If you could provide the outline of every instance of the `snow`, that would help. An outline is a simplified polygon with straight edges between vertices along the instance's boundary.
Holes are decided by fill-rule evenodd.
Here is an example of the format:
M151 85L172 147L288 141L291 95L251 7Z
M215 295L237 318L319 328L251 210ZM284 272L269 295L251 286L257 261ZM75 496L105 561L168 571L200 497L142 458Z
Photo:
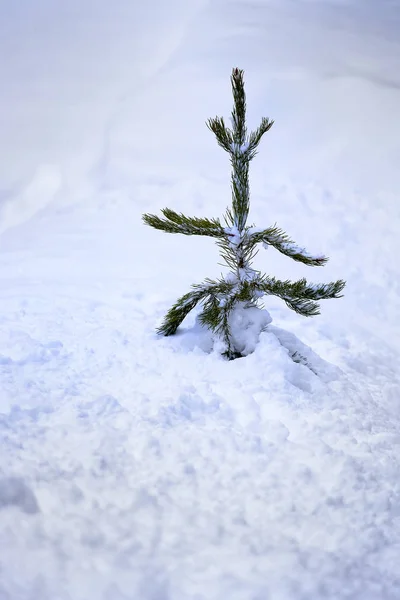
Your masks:
M234 226L225 228L224 229L225 234L230 238L229 241L230 246L234 249L236 249L239 244L240 244L242 240L242 236L241 233L235 225Z
M294 243L282 242L281 245L283 249L289 251L294 254L295 253L301 254L302 255L308 258L315 259L319 259L323 258L323 257L322 253L316 253L310 254L305 248L301 247Z
M400 2L344 1L184 2L77 1L32 3L25 0L0 5L1 96L0 233L0 600L397 600L400 596L400 381L399 160ZM321 316L309 320L296 315L277 298L265 297L265 313L246 314L250 333L263 314L265 330L254 338L247 357L226 362L192 313L175 336L160 339L154 332L169 307L195 283L220 276L217 248L212 239L163 234L142 225L142 212L156 213L165 206L192 216L221 217L230 201L230 163L203 122L213 114L229 115L231 104L229 77L232 67L244 68L250 131L264 115L275 119L275 125L264 137L250 170L250 223L278 225L308 247L320 247L331 261L317 272L275 252L257 255L254 267L280 279L347 280L344 299L321 302Z
M246 142L243 144L232 143L230 146L233 153L237 155L242 155L246 153L249 147L249 143L247 142Z
M231 313L228 320L232 336L233 347L245 357L255 351L260 337L260 332L265 331L266 327L272 322L272 318L266 309L263 310L257 307L247 307L243 305L238 305Z
M279 234L274 236L275 238L283 249L293 254L300 254L308 258L314 259L316 260L325 258L321 252L317 253L310 254L304 247L299 246L293 242L280 241L280 237ZM262 233L266 228L254 227L249 227L247 230L247 234L250 236L256 233ZM270 244L267 242L262 242L262 246L267 250Z

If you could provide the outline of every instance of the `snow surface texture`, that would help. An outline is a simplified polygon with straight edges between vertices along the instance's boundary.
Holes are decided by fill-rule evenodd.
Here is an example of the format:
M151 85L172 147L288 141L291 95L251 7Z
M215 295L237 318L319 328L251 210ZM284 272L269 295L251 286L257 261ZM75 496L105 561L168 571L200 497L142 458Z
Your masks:
M71 0L67 2L0 2L0 73L2 84L0 103L0 322L0 600L398 600L400 596L400 274L399 270L400 176L400 4L396 1L234 1L148 2ZM229 162L203 123L212 115L230 116L231 100L228 78L233 65L245 69L251 129L263 114L276 120L251 167L251 224L268 227L276 221L302 248L319 249L332 258L324 269L309 269L271 250L258 254L255 265L280 278L348 279L345 298L323 303L321 317L301 319L273 297L265 305L273 320L262 335L254 353L230 363L220 357L192 314L176 337L158 339L154 331L169 306L194 283L219 274L218 252L212 240L163 235L142 225L140 215L166 206L198 216L221 216L229 202Z

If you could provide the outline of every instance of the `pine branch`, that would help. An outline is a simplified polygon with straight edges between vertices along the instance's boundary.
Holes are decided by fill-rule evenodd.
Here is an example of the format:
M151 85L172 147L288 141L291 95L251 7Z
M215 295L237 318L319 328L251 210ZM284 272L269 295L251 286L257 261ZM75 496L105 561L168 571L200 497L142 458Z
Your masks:
M249 240L249 244L254 247L258 243L262 243L271 245L278 251L294 260L310 266L324 266L328 260L328 258L322 255L313 256L303 248L297 246L291 238L279 228L275 226L262 230L256 230L250 227L247 231L247 235Z
M206 125L215 135L218 143L223 149L229 153L233 152L232 151L232 147L233 141L232 133L226 126L223 117L214 117L216 118L211 118L206 121Z
M209 297L218 298L219 294L223 296L232 292L234 284L224 280L216 281L206 279L203 284L196 284L192 286L193 290L179 298L167 313L162 324L156 331L165 336L173 335L190 311L194 309L199 302Z
M302 299L292 299L284 298L284 301L288 307L298 314L307 317L316 316L320 314L320 305L316 302L310 300Z
M245 146L247 138L246 119L246 97L244 89L244 71L237 68L232 70L231 80L232 90L234 101L234 107L231 116L233 128L233 142L238 147Z
M212 293L205 302L203 310L199 316L199 319L202 324L210 329L224 341L226 348L226 354L229 359L234 355L234 348L232 347L230 327L229 326L229 316L238 300L239 293L235 289L235 285L224 281L223 280L221 288L229 286L229 292L222 295L220 299L217 294Z
M323 299L341 298L340 293L345 286L345 282L340 280L326 284L308 284L304 278L295 282L277 280L274 278L262 277L251 283L255 288L267 294L275 295L284 300L287 305L296 312L304 316L313 316L319 314L319 304L315 301Z
M165 316L161 326L156 330L160 335L169 336L175 334L179 326L192 309L196 308L195 307L202 298L207 295L207 291L195 290L188 293L179 298L175 304L171 307Z
M303 278L295 282L277 280L273 277L261 277L258 281L264 288L266 293L272 293L281 296L285 295L286 297L295 298L295 297L316 300L338 298L342 297L340 294L346 284L343 280L339 280L325 284L317 284L309 283Z
M249 211L249 202L250 204L249 192L248 175L249 171L247 162L240 160L232 159L233 168L231 180L232 182L232 205L235 218L235 223L239 231L243 231L245 227Z
M239 243L236 242L237 235L234 234L235 228L231 227L225 228L226 237L218 240L217 244L220 248L220 253L226 264L234 273L239 269L250 269L251 262L258 252L258 250L254 246L249 244L246 236L239 237ZM239 259L244 264L242 265L239 264Z
M251 133L249 137L248 151L249 155L249 160L253 159L257 152L257 148L260 142L262 137L273 125L274 121L267 118L263 117L260 125L257 130Z
M228 228L233 226L234 222L234 216L231 208L229 206L226 210L224 217L224 219L225 223Z
M246 97L244 89L244 72L236 68L232 70L231 82L234 104L231 116L233 142L231 146L231 155L232 173L231 177L232 187L232 205L234 217L234 223L241 233L246 225L249 209L249 165L247 135L246 120Z
M170 209L166 208L161 211L166 218L164 219L152 214L144 214L142 218L145 223L150 226L159 230L170 233L178 233L186 235L199 235L217 238L225 236L224 229L218 219L212 219L192 217L186 217L185 215L177 213Z

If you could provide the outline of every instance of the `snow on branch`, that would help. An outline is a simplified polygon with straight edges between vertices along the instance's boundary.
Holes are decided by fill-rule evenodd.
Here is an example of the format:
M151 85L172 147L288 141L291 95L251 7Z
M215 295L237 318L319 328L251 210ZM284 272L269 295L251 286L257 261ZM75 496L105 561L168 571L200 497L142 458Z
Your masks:
M228 238L228 242L231 247L236 248L243 240L242 234L241 233L235 225L234 226L225 228L224 231Z
M311 254L304 248L299 246L279 228L275 226L266 229L250 228L246 231L249 238L249 243L254 247L257 243L261 243L273 246L278 251L294 260L310 266L323 266L328 260L328 258L321 254Z
M232 142L230 146L231 152L237 156L241 156L245 155L248 151L249 147L249 142L244 142L243 144L239 144Z

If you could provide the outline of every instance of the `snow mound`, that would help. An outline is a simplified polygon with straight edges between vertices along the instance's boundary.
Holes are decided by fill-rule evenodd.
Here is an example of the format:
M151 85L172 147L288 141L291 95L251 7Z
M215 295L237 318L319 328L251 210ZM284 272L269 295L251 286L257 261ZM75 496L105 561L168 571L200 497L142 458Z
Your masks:
M229 317L229 326L232 333L232 338L234 347L243 357L255 351L261 333L272 320L271 316L267 310L254 307L237 306L232 312Z

